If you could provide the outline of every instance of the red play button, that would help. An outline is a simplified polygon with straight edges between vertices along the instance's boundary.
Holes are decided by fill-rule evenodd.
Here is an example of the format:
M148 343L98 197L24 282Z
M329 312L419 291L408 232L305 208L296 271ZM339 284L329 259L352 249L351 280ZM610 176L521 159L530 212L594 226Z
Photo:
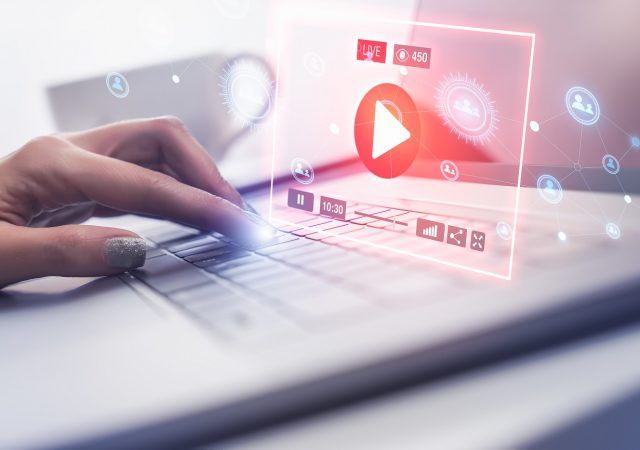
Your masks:
M374 87L363 97L356 114L354 132L355 142L361 161L372 173L382 178L393 178L402 174L410 167L418 152L420 136L420 121L415 105L406 91L394 84L386 83Z

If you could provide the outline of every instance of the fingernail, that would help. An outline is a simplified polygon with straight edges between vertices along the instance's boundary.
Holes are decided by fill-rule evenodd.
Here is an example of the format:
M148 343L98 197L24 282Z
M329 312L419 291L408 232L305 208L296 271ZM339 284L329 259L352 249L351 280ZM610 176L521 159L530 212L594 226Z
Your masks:
M266 225L270 226L270 224L263 218L257 214L251 211L247 210L243 211L247 217L253 222L258 225L262 226Z
M252 205L247 202L244 199L243 202L242 207L244 210L259 216L259 214Z
M146 260L147 245L145 240L141 238L127 237L109 238L105 244L105 255L107 264L110 268L125 269L131 269L143 266Z
M247 241L253 243L259 243L267 241L273 238L277 233L277 229L273 226L266 220L260 216L249 211L245 211L245 216L251 221L258 226L257 234L253 236L247 236Z

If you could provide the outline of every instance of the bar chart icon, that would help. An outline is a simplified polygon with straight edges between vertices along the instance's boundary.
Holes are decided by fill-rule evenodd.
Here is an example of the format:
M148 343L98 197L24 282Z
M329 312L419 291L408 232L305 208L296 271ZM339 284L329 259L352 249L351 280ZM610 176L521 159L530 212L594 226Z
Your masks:
M445 226L442 222L437 222L424 219L418 219L416 227L416 235L419 237L441 242L444 240L444 234Z

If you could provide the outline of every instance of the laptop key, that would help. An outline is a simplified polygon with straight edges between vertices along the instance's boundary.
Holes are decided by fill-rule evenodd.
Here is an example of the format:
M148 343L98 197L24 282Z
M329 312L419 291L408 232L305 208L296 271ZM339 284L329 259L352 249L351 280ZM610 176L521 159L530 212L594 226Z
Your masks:
M154 232L145 233L145 237L159 245L163 245L168 243L186 239L191 237L195 237L199 233L197 230L176 225L171 225L169 226L164 226L160 229Z
M235 259L241 259L246 257L253 256L251 253L243 251L231 251L233 252L221 254L205 260L197 261L193 263L196 267L205 268L217 264L229 261L233 261Z
M211 241L197 246L179 251L174 253L179 257L184 258L191 256L227 247L231 244L226 242L215 240L211 237Z
M238 248L227 245L227 246L209 251L204 252L191 255L184 257L185 261L192 263L213 259L219 256L231 253Z
M270 255L276 253L306 246L311 244L311 242L303 239L297 239L294 241L290 241L285 243L281 243L267 248L258 250L256 253L263 255Z
M247 256L243 256L233 259L228 259L228 257L233 255L224 255L213 261L205 261L196 263L195 265L201 267L208 272L213 273L217 273L222 270L229 269L235 267L241 267L250 266L263 261L265 259L247 252Z
M213 237L206 235L198 235L196 236L190 237L184 240L175 241L166 246L167 250L172 253L177 253L189 249L207 244L216 241Z
M133 275L161 293L166 294L180 290L211 282L211 279L201 272L195 267L181 260L169 255L164 255L152 259L147 262L143 268L132 271Z

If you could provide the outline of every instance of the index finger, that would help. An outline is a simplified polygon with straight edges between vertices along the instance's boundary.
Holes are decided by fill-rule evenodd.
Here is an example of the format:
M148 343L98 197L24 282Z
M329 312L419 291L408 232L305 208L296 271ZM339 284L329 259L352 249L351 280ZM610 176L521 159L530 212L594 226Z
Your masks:
M68 135L67 138L76 145L93 152L135 163L142 164L154 162L159 157L183 182L221 197L246 210L246 205L238 191L222 176L213 159L204 148L189 132L183 122L174 117L168 116L152 119L142 119L115 123L86 132Z
M41 181L42 188L37 191L40 204L75 204L87 201L92 201L117 210L163 218L208 231L215 230L242 244L251 245L262 241L266 231L270 231L264 221L254 214L244 211L229 201L203 190L180 182L174 178L127 162L85 151L70 144L63 145L52 163L35 169L41 172L35 177Z

